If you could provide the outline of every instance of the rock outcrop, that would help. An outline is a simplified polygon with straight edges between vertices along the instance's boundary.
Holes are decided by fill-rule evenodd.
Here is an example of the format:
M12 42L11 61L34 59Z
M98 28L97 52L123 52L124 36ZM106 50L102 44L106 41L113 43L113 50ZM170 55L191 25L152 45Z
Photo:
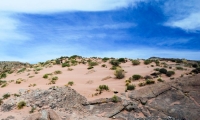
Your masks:
M126 120L192 120L199 120L200 116L200 75L190 77L186 77L164 83L158 83L154 85L146 86L140 89L129 92L128 96L124 93L119 97L117 97L117 101L113 101L113 98L103 98L92 101L88 101L85 97L77 93L76 91L69 87L52 87L47 90L41 90L39 89L30 91L23 90L20 97L15 98L11 98L5 101L1 106L1 111L7 112L11 110L16 107L16 103L21 100L26 101L27 105L37 109L38 112L32 115L28 116L26 120L35 120L39 119L44 120L92 120L107 120L111 119Z

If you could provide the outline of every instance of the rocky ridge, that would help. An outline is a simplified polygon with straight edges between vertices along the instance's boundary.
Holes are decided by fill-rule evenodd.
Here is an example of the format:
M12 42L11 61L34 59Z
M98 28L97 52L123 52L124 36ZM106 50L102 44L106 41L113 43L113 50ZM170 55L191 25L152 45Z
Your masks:
M26 120L35 120L39 119L44 120L95 120L93 119L104 120L114 119L123 120L192 120L198 120L200 116L200 74L195 76L185 77L169 82L160 83L153 85L147 86L138 90L130 91L132 92L120 94L117 98L117 102L113 102L113 98L103 98L92 101L88 101L85 97L79 94L74 90L69 87L52 87L47 90L20 90L21 97L13 97L4 101L4 102L1 106L1 111L8 112L16 108L16 103L22 100L26 102L28 107L36 108L37 112L25 117Z

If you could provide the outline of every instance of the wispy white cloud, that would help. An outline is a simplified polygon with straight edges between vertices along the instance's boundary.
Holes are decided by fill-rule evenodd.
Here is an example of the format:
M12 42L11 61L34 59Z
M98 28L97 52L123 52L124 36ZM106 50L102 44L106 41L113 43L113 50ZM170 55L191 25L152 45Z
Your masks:
M198 0L190 0L180 1L168 0L170 1L166 1L163 7L164 11L164 12L169 18L169 19L165 24L165 25L173 27L177 27L187 31L191 31L200 30L200 20L199 22L200 16L200 5L199 7L200 1Z
M160 39L162 40L155 45L157 45L161 46L165 45L169 45L180 44L184 44L190 41L190 39L162 39L164 40Z
M20 22L11 16L14 15L9 13L4 13L0 12L0 42L8 43L13 42L19 43L24 41L29 39L28 38L28 37L21 32L18 28L18 27L20 24Z
M137 2L143 0L16 0L1 0L0 3L0 11L20 12L27 13L33 13L52 12L57 12L73 10L88 11L98 11L109 10L127 6L130 4L134 5Z
M169 22L171 23L167 23L167 25L174 27L178 27L186 30L200 30L200 13L191 13L190 15L180 20Z

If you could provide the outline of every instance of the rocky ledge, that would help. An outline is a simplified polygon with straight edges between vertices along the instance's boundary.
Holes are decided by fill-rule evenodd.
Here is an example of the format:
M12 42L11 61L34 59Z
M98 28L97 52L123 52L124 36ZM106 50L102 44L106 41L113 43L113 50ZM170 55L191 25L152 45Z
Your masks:
M138 90L133 91L128 93L123 93L119 95L115 99L111 98L103 98L92 101L88 101L85 97L79 94L74 90L69 87L52 87L47 90L20 90L21 97L13 97L5 101L1 106L1 111L8 112L16 108L16 104L20 101L25 101L28 107L36 108L36 112L29 115L24 118L26 120L90 120L107 120L111 119L126 120L199 120L200 116L200 74L195 76L185 77L170 82L164 83L160 83L144 87ZM7 119L12 118L15 116L4 118Z

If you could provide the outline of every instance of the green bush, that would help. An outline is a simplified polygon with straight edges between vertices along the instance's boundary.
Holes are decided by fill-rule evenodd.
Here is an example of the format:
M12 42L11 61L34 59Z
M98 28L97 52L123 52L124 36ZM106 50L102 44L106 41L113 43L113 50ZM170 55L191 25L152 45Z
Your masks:
M20 101L17 105L18 109L22 109L25 105L26 107L26 102L24 101Z
M46 75L43 75L43 78L47 79L48 78L48 74L44 74Z
M127 90L134 90L135 89L135 85L133 85L129 84L128 86L127 84Z
M5 83L3 84L2 84L1 88L5 87L9 84Z
M15 97L19 97L20 95L15 93L14 95Z
M56 76L52 77L53 82L54 81L59 79L57 78L59 77Z
M134 80L138 80L143 77L140 75L136 74L132 76L132 79Z
M99 64L96 62L89 62L89 64L88 62L89 66L95 66Z
M0 85L2 85L8 82L4 80L0 80Z
M36 67L34 71L39 71L43 69L38 67L37 68Z
M104 64L102 64L102 67L106 67L106 65Z
M90 66L86 69L93 69L95 67L92 66Z
M143 82L142 82L138 84L140 87L145 86L147 84Z
M126 62L125 58L119 58L118 61L124 63Z
M116 78L120 79L124 78L125 74L123 69L119 68L118 67L115 71L114 76L115 74Z
M5 78L7 77L6 73L2 73L0 76L0 79Z
M63 73L59 70L58 70L53 73L55 74L61 74Z
M77 66L78 61L77 61L73 59L71 60L71 64L75 66L76 64Z
M72 86L74 83L73 81L69 81L68 84L68 85Z
M144 61L144 64L147 65L151 63L152 61L148 59Z
M0 98L0 105L3 104L3 99Z
M118 60L114 60L114 59L110 61L110 64L114 66L119 66L120 62Z
M160 70L160 68L156 68L153 70L158 71Z
M173 71L167 71L166 76L170 77L176 73Z
M116 70L119 66L113 66L109 69L113 70Z
M19 73L24 72L26 69L27 68L23 68L18 71L16 72Z
M60 64L61 63L59 59L57 59L56 62L56 64Z
M165 68L161 68L159 71L160 73L165 74L167 73L167 70Z
M68 63L62 63L62 67L70 67L70 64Z
M160 78L158 78L157 81L162 82L163 82L165 81Z
M109 90L109 87L106 85L99 85L99 89L100 91L107 90L105 91Z
M132 64L135 65L139 65L140 63L140 61L138 60L132 60Z
M200 68L195 68L197 69L193 69L191 72L196 74L200 73Z
M10 97L10 94L6 93L8 94L4 94L3 96L3 99L6 99Z
M114 103L118 102L118 98L115 94L112 98L112 102L116 102Z
M154 84L155 82L156 81L150 80L146 80L146 84Z
M110 58L104 57L102 60L103 62L107 62L109 59Z
M177 70L183 70L183 67L176 67Z
M30 113L34 113L34 112L36 108L34 107L33 106L29 112Z

